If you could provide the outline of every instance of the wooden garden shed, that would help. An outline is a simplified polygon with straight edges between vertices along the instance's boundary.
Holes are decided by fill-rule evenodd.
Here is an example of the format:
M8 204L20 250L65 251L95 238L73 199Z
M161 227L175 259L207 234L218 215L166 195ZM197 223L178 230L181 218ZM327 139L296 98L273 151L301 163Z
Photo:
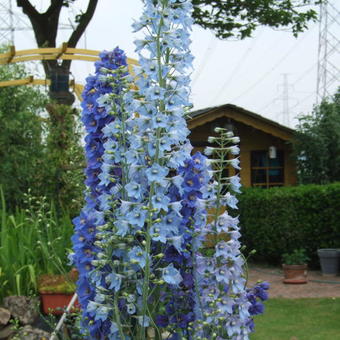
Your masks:
M242 184L246 187L252 186L266 188L277 186L286 186L295 185L297 181L296 168L292 155L292 142L294 134L294 130L242 108L231 104L226 104L221 106L211 107L191 112L191 117L188 121L188 126L191 131L190 140L196 151L203 151L204 147L210 144L207 141L208 136L214 135L214 128L218 126L226 128L234 132L235 135L240 137L240 164L241 168L240 173ZM235 170L230 168L224 171L230 176L235 174Z

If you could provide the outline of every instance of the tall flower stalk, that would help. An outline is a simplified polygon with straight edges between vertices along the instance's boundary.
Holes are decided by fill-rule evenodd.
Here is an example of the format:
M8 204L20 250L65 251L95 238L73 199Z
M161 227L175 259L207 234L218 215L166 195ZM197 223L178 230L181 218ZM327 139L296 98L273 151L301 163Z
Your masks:
M219 135L215 137L209 137L208 141L214 143L214 147L208 147L205 151L212 159L208 160L210 168L211 179L202 189L202 202L196 216L204 214L211 218L207 222L196 218L196 229L197 239L195 243L195 259L197 299L196 316L194 339L205 338L222 340L223 339L248 339L250 331L249 326L250 316L249 309L251 305L247 297L246 291L245 262L240 249L238 219L228 215L228 208L236 209L237 200L232 193L239 192L240 185L238 176L225 177L224 170L230 166L239 169L239 161L237 156L239 149L237 145L239 138L222 128L216 128L215 132ZM208 250L203 246L207 240L213 243L214 248Z
M96 272L95 265L98 261L98 256L100 249L97 245L100 235L99 230L105 223L105 216L103 212L103 197L112 184L108 186L104 185L102 178L104 174L103 169L104 148L106 137L102 129L116 119L110 109L104 106L100 101L110 95L115 95L122 90L116 85L112 78L114 71L118 72L126 67L126 58L122 50L117 48L112 52L101 52L100 61L96 62L96 74L87 78L87 82L83 93L82 112L82 118L87 134L85 138L85 149L87 164L85 172L87 189L85 196L86 203L79 216L73 220L75 227L75 233L72 239L74 252L71 258L79 273L78 287L77 291L83 314L83 326L90 337L101 339L106 335L109 322L107 322L94 311L92 306L96 295L96 285L92 274Z
M187 339L246 339L253 326L251 316L262 311L259 301L267 288L265 284L247 291L244 270L245 262L240 251L238 219L230 216L224 207L236 208L237 200L232 193L239 192L239 176L224 177L224 169L229 166L239 169L237 139L224 129L217 128L218 137L209 137L214 146L207 149L207 153L215 157L211 161L199 153L191 157L192 147L187 137L189 133L185 119L187 110L191 107L189 100L189 72L193 58L189 52L192 4L190 0L144 0L144 13L133 26L136 31L143 31L144 38L135 42L140 61L133 77L127 73L126 58L123 52L117 48L111 53L103 53L101 62L96 65L96 76L90 77L84 93L83 120L88 134L86 138L86 153L88 162L86 204L79 217L75 219L74 251L73 260L79 271L78 292L83 312L83 325L89 339L132 340L145 340L150 332L156 340L166 337L168 340ZM203 246L209 236L216 240L214 249L206 251Z

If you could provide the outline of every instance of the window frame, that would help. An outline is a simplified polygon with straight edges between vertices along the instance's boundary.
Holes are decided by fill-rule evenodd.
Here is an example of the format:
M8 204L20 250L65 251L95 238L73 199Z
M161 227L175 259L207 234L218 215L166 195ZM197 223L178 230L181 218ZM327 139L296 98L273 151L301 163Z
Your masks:
M280 149L281 150L277 150L277 157L279 157L279 154L282 159L282 166L269 166L269 161L270 159L268 150L251 150L250 153L250 168L251 186L254 187L268 188L273 187L284 186L285 184L285 163L284 150ZM264 153L266 157L266 161L267 165L265 166L253 166L253 163L254 153L260 153L260 152ZM265 170L266 182L260 182L254 183L253 176L253 170ZM277 170L277 169L281 170L282 168L282 182L270 182L270 176L269 171L272 170Z

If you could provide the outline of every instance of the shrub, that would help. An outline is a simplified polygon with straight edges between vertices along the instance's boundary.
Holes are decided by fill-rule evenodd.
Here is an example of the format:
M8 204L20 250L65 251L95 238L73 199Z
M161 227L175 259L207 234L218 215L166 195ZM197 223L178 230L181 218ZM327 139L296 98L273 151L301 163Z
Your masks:
M245 189L240 198L240 223L242 230L243 242L249 251L256 248L255 260L260 260L274 264L280 263L283 254L291 252L295 249L302 248L306 249L306 253L310 260L310 265L314 267L319 266L316 252L318 248L335 248L340 247L340 182L326 185L310 185L293 187L275 188L265 190L261 189Z

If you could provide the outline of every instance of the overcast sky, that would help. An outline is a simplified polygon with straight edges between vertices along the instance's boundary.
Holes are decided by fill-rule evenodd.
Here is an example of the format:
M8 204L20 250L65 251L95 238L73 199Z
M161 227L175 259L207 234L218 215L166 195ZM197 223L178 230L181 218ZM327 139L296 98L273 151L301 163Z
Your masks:
M290 32L276 31L269 28L261 28L255 33L254 37L243 41L223 41L216 39L212 33L195 26L192 35L192 52L195 58L192 76L192 100L196 109L228 103L234 104L274 120L280 123L292 126L296 123L295 117L299 114L310 112L315 102L319 27L318 23L312 23L309 30L295 39ZM97 11L78 47L99 50L108 50L118 46L126 51L128 57L136 57L133 42L137 35L132 33L131 26L132 20L138 18L142 10L142 2L138 0L99 0ZM32 32L27 30L15 33L15 45L18 50L36 47ZM93 72L93 65L88 62L78 61L73 63L72 72L77 82L83 83L87 74ZM284 116L284 73L287 79L289 116ZM62 22L66 24L76 12L64 9ZM43 10L49 2L45 0L33 0L39 10ZM70 31L62 30L57 38L59 44L65 40ZM86 6L88 0L79 0L76 2L78 9ZM340 26L332 25L340 37ZM333 56L340 66L340 55ZM333 0L334 4L339 0Z

